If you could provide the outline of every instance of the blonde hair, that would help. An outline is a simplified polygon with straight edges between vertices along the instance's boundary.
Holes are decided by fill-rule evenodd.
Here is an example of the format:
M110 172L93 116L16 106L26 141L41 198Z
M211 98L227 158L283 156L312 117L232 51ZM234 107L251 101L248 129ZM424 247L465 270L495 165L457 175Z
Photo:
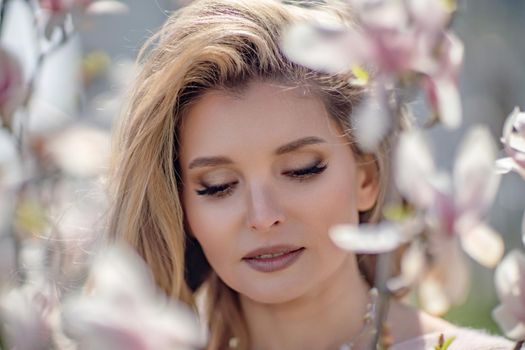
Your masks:
M348 10L342 1L297 1L279 2L275 0L204 0L195 2L171 16L159 32L149 40L139 55L141 71L130 95L130 101L118 135L114 156L113 185L113 209L109 230L111 238L128 242L137 250L151 268L157 283L167 294L194 306L194 291L205 278L206 286L207 314L211 336L208 349L225 349L231 336L239 339L238 349L246 349L249 345L249 335L241 312L237 293L224 284L213 271L208 272L207 263L197 242L188 234L180 194L182 184L178 167L178 130L186 109L208 90L216 89L240 93L252 81L276 81L296 86L305 86L322 100L328 112L348 134L351 142L352 122L350 116L355 106L362 101L366 93L364 89L349 83L350 75L331 75L316 72L289 61L280 50L279 41L282 30L291 23L314 17L320 13L329 14L351 27L352 21ZM388 139L375 156L380 178L381 190L376 206L367 213L361 213L361 221L379 221L388 175ZM363 257L360 264L362 272L369 283L373 284L373 261L367 263L367 257ZM362 154L354 143L349 143L356 154Z

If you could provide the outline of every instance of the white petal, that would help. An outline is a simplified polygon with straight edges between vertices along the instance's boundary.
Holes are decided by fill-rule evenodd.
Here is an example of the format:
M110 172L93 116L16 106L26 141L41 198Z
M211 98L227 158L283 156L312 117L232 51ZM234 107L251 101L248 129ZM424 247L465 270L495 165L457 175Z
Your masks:
M501 158L496 160L495 165L495 170L497 174L504 174L508 173L513 170L517 167L517 165L511 157L504 157L506 158Z
M504 305L499 305L493 310L492 315L493 318L498 324L506 336L512 339L520 340L525 338L525 324L523 321L517 320L512 312L509 308Z
M357 253L372 254L384 253L393 250L403 243L403 239L400 232L400 228L393 224L386 224L370 225L364 224L359 226L353 225L336 225L330 229L329 234L332 240L339 248Z
M518 107L515 107L511 114L507 118L504 125L503 129L503 133L502 142L507 146L511 148L520 153L525 153L525 112L521 112Z
M376 99L370 98L364 102L354 111L353 123L354 135L361 150L368 152L376 151L390 129L392 124L387 111L383 107Z
M422 277L426 267L426 261L425 252L419 243L413 241L410 246L403 254L401 261L401 275L390 279L387 283L388 288L392 291L411 286L413 285Z
M502 304L506 305L512 309L515 315L519 314L523 315L523 321L525 321L525 255L517 250L512 250L501 262L496 269L494 279L497 293Z
M433 202L434 192L428 182L428 179L435 175L435 168L432 156L422 135L417 132L406 132L401 135L397 149L394 165L395 167L395 181L400 192L411 202L419 207L427 207Z
M497 151L496 146L489 129L485 126L475 126L468 131L461 144L458 151L454 166L454 187L456 191L456 204L460 211L466 211L478 213L480 217L484 216L490 207L493 201L498 189L500 181L500 176L493 171Z
M468 231L459 233L462 246L466 253L479 263L486 267L491 268L495 267L502 257L504 252L504 243L500 235L490 227L484 224L479 224Z
M17 185L22 180L21 163L16 145L16 141L14 137L0 126L0 189L12 187Z
M286 56L291 60L297 63L316 70L332 73L339 73L347 71L355 64L360 63L360 59L358 54L359 48L365 45L360 38L357 33L349 31L349 29L336 24L297 24L284 33L281 46Z
M421 304L423 309L433 315L443 315L450 309L451 305L450 301L445 292L441 283L433 278L429 277L424 280L421 284L419 288L419 296Z
M98 0L100 1L95 1L90 5L88 7L86 11L87 13L92 14L98 15L103 14L124 14L129 12L129 9L127 5L119 1L113 0Z
M76 177L86 177L95 176L104 173L108 166L110 147L110 137L107 131L90 127L76 126L65 130L49 141L47 148L53 159L60 167L64 171L70 175Z
M117 297L122 293L129 294L134 294L134 299L147 298L154 293L153 282L152 278L148 269L140 257L129 249L119 246L113 246L100 252L95 261L92 267L92 282L97 293L104 295L108 297L113 296Z
M6 331L6 337L13 349L41 349L50 347L50 331L49 324L46 320L40 302L45 303L45 295L36 290L18 288L11 290L0 298L0 315L2 320L3 330Z
M520 110L518 106L515 106L513 110L508 116L505 121L504 126L503 124L502 141L503 143L507 143L510 135L512 131L513 125L514 124L517 117L520 113Z
M457 85L452 79L440 78L435 78L434 81L437 100L439 117L445 127L452 129L456 129L460 126L462 118L462 110L461 101Z

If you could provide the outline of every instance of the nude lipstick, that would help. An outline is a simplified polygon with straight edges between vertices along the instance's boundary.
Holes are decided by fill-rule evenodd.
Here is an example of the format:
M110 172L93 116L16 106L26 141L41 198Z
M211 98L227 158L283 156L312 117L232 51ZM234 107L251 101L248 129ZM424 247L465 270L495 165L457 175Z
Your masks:
M248 264L249 266L257 271L268 273L278 271L286 268L292 264L298 259L305 249L304 247L300 247L288 245L276 245L257 249L247 254L242 260Z

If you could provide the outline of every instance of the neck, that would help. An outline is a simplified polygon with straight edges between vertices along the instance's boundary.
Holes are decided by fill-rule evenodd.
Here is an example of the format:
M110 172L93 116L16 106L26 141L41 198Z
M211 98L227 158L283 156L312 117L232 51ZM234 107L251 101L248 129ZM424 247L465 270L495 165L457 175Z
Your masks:
M364 323L363 319L369 302L368 287L361 277L358 270L355 257L350 253L343 265L331 276L316 289L296 299L281 304L262 304L241 295L241 304L251 338L251 350L267 350L288 349L292 350L307 349L337 350L344 344L351 341L361 332Z

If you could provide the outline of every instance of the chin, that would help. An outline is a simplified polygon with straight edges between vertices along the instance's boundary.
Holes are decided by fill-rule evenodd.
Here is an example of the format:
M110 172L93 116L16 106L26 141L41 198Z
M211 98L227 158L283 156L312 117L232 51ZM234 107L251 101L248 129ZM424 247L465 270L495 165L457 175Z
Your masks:
M265 304L281 304L290 302L299 298L306 293L304 286L301 287L295 283L285 283L271 282L269 283L261 283L253 284L244 288L235 289L241 296L249 299L255 302Z

